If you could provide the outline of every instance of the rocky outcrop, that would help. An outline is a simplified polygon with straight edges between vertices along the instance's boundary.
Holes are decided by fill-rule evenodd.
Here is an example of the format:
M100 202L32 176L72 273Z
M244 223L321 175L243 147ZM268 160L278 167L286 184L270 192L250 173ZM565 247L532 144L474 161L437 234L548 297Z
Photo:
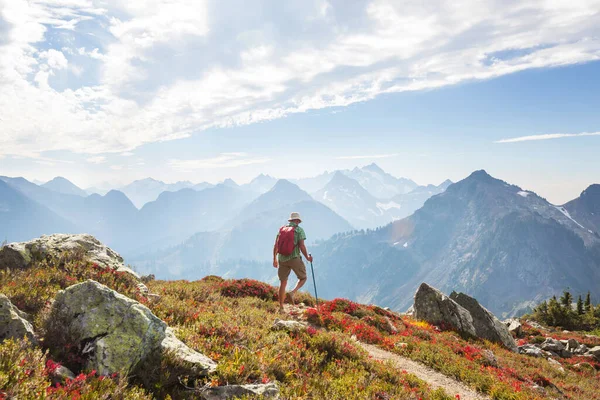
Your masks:
M477 300L463 293L452 292L450 298L463 307L469 312L472 318L477 337L503 344L507 348L515 352L518 351L515 341L505 325L501 322L489 311L478 303Z
M35 341L34 331L32 325L26 320L26 314L22 312L12 304L10 300L4 295L0 293L0 342L6 339L12 338L15 339L22 339L26 336L31 342Z
M464 334L500 343L512 351L518 351L515 341L504 324L497 319L494 315L482 306L473 298L465 294L453 292L449 297L426 283L422 283L415 294L414 311L414 317L431 323L435 325L444 325L451 326Z
M95 281L90 280L71 286L57 294L51 310L50 323L48 327L49 335L63 335L64 340L78 348L81 356L85 358L87 369L95 370L101 375L107 375L117 372L130 372L140 361L165 350L170 351L181 360L192 364L191 372L204 373L211 372L217 367L213 361L188 347L177 339L167 328L166 324L152 313L147 307Z
M75 252L84 251L87 259L91 262L103 267L125 272L132 274L137 278L140 278L134 271L125 266L123 258L117 253L103 244L90 234L54 234L52 235L44 235L28 242L12 243L0 248L0 268L14 268L21 269L26 268L37 258L41 258L51 255L59 256L66 252Z
M593 357L598 361L600 361L600 346L597 346L590 350L585 344L581 344L572 338L564 340L559 340L549 337L539 344L526 344L518 347L519 353L537 357L556 357L569 358L575 356Z
M207 400L221 400L237 398L244 396L249 396L252 398L259 396L266 399L280 399L278 386L274 383L270 383L268 384L244 385L232 385L209 388L202 392L202 397Z
M422 282L415 295L414 310L414 318L426 321L436 325L449 325L461 332L471 336L476 337L477 333L473 323L473 319L469 312L463 307L438 290Z

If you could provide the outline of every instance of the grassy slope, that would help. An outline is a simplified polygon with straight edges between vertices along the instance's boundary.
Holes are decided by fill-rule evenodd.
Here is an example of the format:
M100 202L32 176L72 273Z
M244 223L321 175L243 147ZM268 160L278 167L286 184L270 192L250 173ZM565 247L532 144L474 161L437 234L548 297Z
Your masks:
M283 398L326 399L454 399L454 395L431 391L423 382L386 364L370 360L365 352L355 344L351 336L424 363L498 399L556 399L559 389L567 399L600 399L596 389L600 381L600 364L594 364L596 369L580 371L571 365L582 360L574 359L564 362L566 373L557 372L546 360L517 355L488 342L464 339L452 331L440 332L430 325L390 313L377 307L360 305L339 299L323 304L319 311L309 311L305 317L314 324L327 329L309 329L304 333L271 332L270 326L278 315L274 288L259 282L247 280L223 280L217 277L208 277L200 281L153 281L148 284L150 291L161 295L161 300L151 305L139 294L132 279L126 275L103 271L76 259L42 261L26 271L0 271L0 293L6 294L18 307L32 315L37 331L43 335L48 303L59 290L77 282L94 279L149 306L154 313L175 329L177 335L191 347L200 350L220 363L216 374L205 382L178 376L177 367L168 357L145 366L128 377L100 378L90 371L75 371L79 377L59 388L51 387L48 375L56 361L76 369L75 354L63 351L44 354L45 348L25 348L22 343L7 341L0 345L0 391L20 398L74 398L79 394L84 398L132 398L188 398L196 395L183 387L240 383L279 381ZM486 350L494 351L499 366L492 366L485 356ZM528 340L540 340L541 333L530 330ZM391 333L386 317L399 329L398 333ZM580 336L579 341L595 344L600 341ZM535 384L545 387L543 393L531 387ZM303 300L309 305L314 300L305 294ZM53 338L47 337L43 343L50 344Z

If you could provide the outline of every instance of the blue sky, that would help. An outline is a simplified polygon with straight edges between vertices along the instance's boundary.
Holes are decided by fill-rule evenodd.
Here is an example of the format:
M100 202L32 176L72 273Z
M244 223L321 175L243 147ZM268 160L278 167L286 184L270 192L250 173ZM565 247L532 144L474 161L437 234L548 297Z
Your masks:
M279 177L301 177L375 162L394 175L408 177L421 184L461 179L476 169L485 169L495 176L534 191L558 204L577 196L589 183L600 182L600 112L600 1L513 1L415 2L377 0L353 3L321 0L244 2L240 1L140 0L121 2L114 0L0 0L0 174L46 180L61 174L82 187L108 182L118 185L149 176L170 182L181 180L217 182L229 176L242 183L263 172Z

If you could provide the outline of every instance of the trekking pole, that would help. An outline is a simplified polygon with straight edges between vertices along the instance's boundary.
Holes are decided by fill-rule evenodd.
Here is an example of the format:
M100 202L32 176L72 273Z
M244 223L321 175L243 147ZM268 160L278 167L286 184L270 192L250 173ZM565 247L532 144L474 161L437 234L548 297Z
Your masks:
M313 279L313 282L315 291L316 305L318 310L318 308L319 304L317 291L315 277L313 265L312 261L310 262L311 266L311 270ZM309 253L309 255L312 259L312 254Z

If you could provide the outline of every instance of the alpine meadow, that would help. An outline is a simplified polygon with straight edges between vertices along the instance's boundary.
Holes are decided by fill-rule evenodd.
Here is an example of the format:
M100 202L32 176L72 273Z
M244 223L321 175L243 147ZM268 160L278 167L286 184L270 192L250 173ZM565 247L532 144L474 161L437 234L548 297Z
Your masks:
M0 0L0 400L280 399L289 400L600 400L600 40L600 0L453 1L367 0L254 0Z

